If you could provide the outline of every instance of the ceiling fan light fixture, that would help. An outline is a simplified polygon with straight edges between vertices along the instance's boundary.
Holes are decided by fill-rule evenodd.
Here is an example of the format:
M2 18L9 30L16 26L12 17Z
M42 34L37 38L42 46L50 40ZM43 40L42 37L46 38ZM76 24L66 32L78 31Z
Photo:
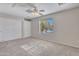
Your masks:
M35 16L40 16L40 14L36 12L32 12L32 15Z

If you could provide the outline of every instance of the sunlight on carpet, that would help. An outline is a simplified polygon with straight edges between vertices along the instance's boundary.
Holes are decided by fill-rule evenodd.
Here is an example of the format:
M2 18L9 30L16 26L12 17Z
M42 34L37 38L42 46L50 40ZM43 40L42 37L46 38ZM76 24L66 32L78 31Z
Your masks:
M22 48L29 53L35 55L37 55L47 51L48 49L52 47L52 44L46 41L40 41L42 40L34 42L28 44L22 45L21 48Z

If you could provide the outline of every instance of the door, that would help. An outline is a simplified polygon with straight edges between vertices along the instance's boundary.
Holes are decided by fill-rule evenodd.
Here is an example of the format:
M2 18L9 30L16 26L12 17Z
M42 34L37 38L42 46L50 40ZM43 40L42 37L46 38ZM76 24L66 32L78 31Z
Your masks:
M2 29L0 30L2 30L1 34L2 40L0 41L5 41L12 40L16 39L21 38L21 21L15 18L5 18L5 17L1 19L0 20L1 23L0 23L2 27Z
M31 35L31 21L28 21L24 20L23 25L23 37L30 37Z

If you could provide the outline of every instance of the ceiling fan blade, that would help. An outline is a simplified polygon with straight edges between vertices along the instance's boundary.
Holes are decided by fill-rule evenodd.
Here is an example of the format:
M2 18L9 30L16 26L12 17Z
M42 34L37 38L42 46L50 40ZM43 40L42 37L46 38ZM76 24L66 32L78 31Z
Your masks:
M16 5L16 3L14 3L13 2L12 7L15 7Z
M59 6L63 5L65 3L58 3Z
M32 3L27 3L28 5L34 8L36 8L36 6Z
M34 12L33 11L29 9L27 10L25 11L29 13L30 13Z
M37 13L42 16L44 14L41 13Z
M45 12L45 10L38 10L41 12Z

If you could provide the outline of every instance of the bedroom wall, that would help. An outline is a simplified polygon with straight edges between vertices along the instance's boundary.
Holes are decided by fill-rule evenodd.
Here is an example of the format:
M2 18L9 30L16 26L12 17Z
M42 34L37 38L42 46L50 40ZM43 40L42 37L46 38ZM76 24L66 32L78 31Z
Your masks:
M58 43L71 46L79 48L79 8L75 8L75 9L66 10L61 12L59 12L49 15L37 18L33 19L32 22L32 36L38 38L45 40L48 40L49 41ZM56 32L52 33L47 33L45 34L39 33L39 20L45 18L49 18L50 17L54 19L55 19L56 23L56 30L55 28Z

